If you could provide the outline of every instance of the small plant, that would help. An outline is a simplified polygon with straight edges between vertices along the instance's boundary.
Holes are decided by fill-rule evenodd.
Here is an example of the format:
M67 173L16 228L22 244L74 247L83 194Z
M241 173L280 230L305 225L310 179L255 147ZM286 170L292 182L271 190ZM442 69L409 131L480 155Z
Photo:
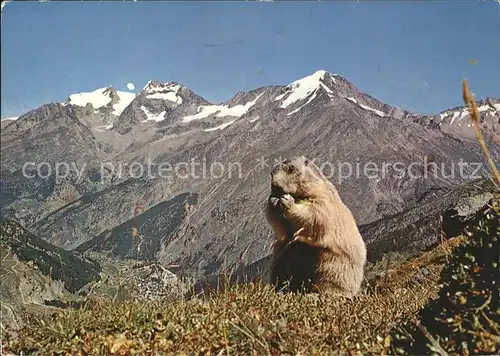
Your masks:
M464 233L461 243L442 272L441 281L442 286L438 298L424 307L416 317L392 330L393 343L392 350L399 354L437 354L441 355L456 354L498 354L500 347L500 311L499 302L500 260L500 196L498 192L493 199L477 214ZM500 188L500 175L486 147L480 126L480 117L476 102L469 91L466 80L463 84L463 98L470 111L472 121L475 128L478 141L498 183L495 187Z
M462 244L456 249L452 258L442 272L441 279L443 286L439 293L439 297L421 310L416 320L409 321L393 331L393 351L399 354L428 354L432 352L442 355L450 353L463 355L478 354L498 354L500 347L500 317L498 285L500 278L499 266L500 236L500 203L498 199L494 199L477 214L472 223L466 230Z

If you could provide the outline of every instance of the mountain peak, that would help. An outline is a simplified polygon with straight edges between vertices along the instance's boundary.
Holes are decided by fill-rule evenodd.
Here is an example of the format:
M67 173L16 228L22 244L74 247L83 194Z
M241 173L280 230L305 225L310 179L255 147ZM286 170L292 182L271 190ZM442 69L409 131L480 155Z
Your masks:
M161 87L167 87L176 85L180 86L180 84L176 82L164 82L152 80L149 80L147 84L144 86L143 90Z
M323 70L318 70L312 74L294 81L287 86L289 87L296 88L305 85L312 87L315 86L315 87L319 86L321 81L325 80L325 76L329 74L327 71Z
M178 105L182 104L182 98L180 95L180 90L184 87L176 82L167 82L149 81L143 89L141 93L145 94L147 99L153 99L166 100L174 103Z
M312 77L316 77L322 79L323 79L326 74L327 74L329 73L325 70L321 70L323 69L319 70L318 70L311 75Z
M111 98L112 98L117 94L116 90L111 86L113 85L109 85L103 90L102 94Z
M76 93L69 96L68 103L79 106L85 106L89 103L95 108L93 109L98 109L110 103L112 99L111 95L112 93L110 87L100 88L95 90L91 92L86 92Z
M83 92L70 95L69 99L67 101L68 104L85 107L87 104L91 104L94 109L100 109L108 106L112 106L114 115L118 116L125 108L135 98L135 94L133 93L117 91L110 85L109 86L97 89L91 92Z
M296 102L303 100L310 96L312 93L314 99L319 89L323 89L329 94L333 93L332 89L328 85L335 84L335 79L331 74L324 70L318 70L312 74L295 81L286 86L285 92L277 97L276 100L280 100L284 99L280 107L285 108ZM332 80L327 80L328 76Z

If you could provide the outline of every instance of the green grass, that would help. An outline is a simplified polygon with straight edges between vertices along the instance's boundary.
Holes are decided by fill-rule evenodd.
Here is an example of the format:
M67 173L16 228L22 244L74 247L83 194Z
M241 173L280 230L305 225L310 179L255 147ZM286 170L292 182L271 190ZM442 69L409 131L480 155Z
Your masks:
M28 313L24 328L16 332L2 331L2 353L48 355L52 354L131 355L191 354L310 355L337 354L375 355L388 354L498 354L500 342L500 316L498 292L499 266L500 205L498 199L492 200L472 218L463 235L446 241L435 248L414 258L387 268L368 287L362 294L354 298L276 293L271 286L262 284L244 284L221 290L206 298L180 299L158 302L130 300L130 293L123 291L124 298L116 298L116 284L106 285L110 293L90 293L72 308L62 308L64 303L35 314ZM114 266L104 264L103 271L117 272ZM118 270L125 271L126 262Z
M58 353L103 355L116 354L130 355L165 354L285 354L330 354L341 350L354 354L381 354L388 351L390 343L389 332L400 321L415 315L429 301L437 297L439 274L448 256L461 239L454 239L423 255L393 269L383 278L361 295L352 299L343 297L325 299L314 295L277 294L269 285L247 284L220 291L208 299L179 300L169 304L161 303L129 301L112 303L107 299L96 299L84 308L63 310L38 318L32 317L25 329L21 331L16 339L7 340L4 344L5 351L35 350L44 355ZM422 276L422 268L427 272Z
M498 354L500 341L499 329L498 288L492 281L498 268L499 204L491 202L492 206L485 206L476 216L464 235L446 241L432 250L389 269L362 294L353 298L275 293L268 284L245 284L218 291L210 297L166 302L148 302L128 300L113 303L109 298L96 297L78 309L63 309L41 316L31 316L25 328L19 331L16 337L5 338L3 342L4 352L48 355L52 354L133 355L191 354L234 355L313 355L336 354L371 355L396 354Z
M500 281L499 259L500 243L500 201L497 200L486 206L475 216L474 221L467 229L462 243L458 247L442 272L441 279L443 286L440 290L438 297L419 312L418 323L407 323L394 331L395 341L395 350L399 349L398 353L421 354L431 349L440 354L449 353L464 355L473 354L498 354L500 343L500 315L498 282Z
M0 230L0 247L13 251L19 259L26 262L30 261L42 274L49 276L54 280L61 280L68 291L73 293L92 281L96 281L100 279L101 267L93 261L89 260L78 254L63 249L53 245L28 231L17 222L1 217Z
M74 308L64 308L64 302L39 313L28 313L23 328L12 333L2 327L2 354L69 355L160 355L164 354L263 355L313 355L336 354L370 355L397 354L437 354L441 355L498 354L500 347L500 315L498 289L499 269L500 204L498 197L493 199L471 219L463 235L445 241L434 249L404 262L385 268L360 296L352 298L276 293L271 286L262 284L244 284L221 290L206 298L179 299L157 302L130 300L130 290L122 290L122 298L116 298L117 286L112 279L109 285L100 281L95 284L103 290L91 294L73 304ZM11 236L30 248L34 246L17 225L2 224L3 236ZM111 274L119 272L130 276L131 271L126 269L127 264L125 260L117 269L111 263L98 269ZM53 252L44 248L37 248L37 257L43 252L44 260L39 269L49 268ZM73 270L63 269L67 273Z

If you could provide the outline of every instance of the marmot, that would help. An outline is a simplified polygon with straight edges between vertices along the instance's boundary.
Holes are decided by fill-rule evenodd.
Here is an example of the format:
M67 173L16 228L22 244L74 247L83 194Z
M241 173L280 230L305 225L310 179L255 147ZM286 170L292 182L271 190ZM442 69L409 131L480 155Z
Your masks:
M346 295L355 295L359 292L363 278L366 259L366 246L358 230L356 222L350 210L344 205L334 185L326 178L315 164L302 155L290 160L286 160L274 167L271 173L271 193L268 199L266 212L267 218L275 233L275 241L271 271L271 282L275 285L277 290L288 290L294 292L332 293Z

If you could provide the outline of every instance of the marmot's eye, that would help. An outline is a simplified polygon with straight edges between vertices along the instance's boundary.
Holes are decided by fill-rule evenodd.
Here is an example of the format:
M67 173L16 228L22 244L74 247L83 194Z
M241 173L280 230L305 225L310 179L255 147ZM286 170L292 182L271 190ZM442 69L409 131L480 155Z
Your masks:
M309 162L308 158L307 160L306 158L304 162L305 166L308 166Z
M286 165L286 171L289 175L290 174L297 172L297 168L296 167L292 165L288 165L287 167Z

